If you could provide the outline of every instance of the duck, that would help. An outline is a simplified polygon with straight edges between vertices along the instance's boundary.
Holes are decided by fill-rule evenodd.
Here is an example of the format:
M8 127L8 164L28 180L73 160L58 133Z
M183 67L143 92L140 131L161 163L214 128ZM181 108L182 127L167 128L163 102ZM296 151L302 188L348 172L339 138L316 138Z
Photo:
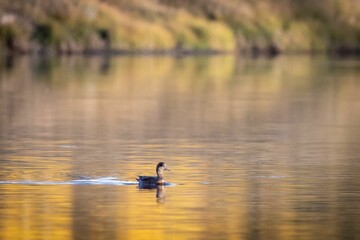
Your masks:
M144 188L153 187L155 188L160 185L166 185L166 183L164 177L164 171L171 171L164 162L159 162L156 167L156 170L157 176L139 176L135 179L138 181L139 185L139 187Z

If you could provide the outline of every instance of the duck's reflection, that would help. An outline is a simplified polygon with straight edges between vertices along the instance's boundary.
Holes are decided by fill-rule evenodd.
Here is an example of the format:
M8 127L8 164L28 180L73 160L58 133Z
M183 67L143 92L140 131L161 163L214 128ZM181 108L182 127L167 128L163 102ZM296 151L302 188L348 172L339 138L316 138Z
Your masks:
M165 201L166 194L165 185L139 185L138 188L141 189L156 189L156 199L158 203L164 203Z
M165 192L165 186L163 185L158 185L157 188L156 198L158 203L164 203L165 201L166 193L165 195L166 190Z

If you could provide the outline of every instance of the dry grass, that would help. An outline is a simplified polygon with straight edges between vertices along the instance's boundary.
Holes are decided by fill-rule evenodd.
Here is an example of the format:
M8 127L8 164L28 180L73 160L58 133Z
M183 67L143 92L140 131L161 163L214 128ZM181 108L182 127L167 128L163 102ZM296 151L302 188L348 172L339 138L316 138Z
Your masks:
M149 0L145 1L137 0L29 0L1 0L0 5L0 49L11 51L34 51L43 50L63 52L82 52L90 50L128 50L132 51L141 50L169 50L173 49L182 50L222 50L231 51L237 49L252 49L267 50L271 45L282 51L321 51L340 48L360 49L360 3L352 0L326 0L314 3L310 0L299 1L283 0L259 0L255 1L241 0L199 0L195 2L190 0Z

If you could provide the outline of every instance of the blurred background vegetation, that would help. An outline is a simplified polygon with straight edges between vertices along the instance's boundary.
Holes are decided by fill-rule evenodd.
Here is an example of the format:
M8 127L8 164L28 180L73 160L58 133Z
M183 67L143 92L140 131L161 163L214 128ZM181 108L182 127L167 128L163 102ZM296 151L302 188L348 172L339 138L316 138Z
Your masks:
M281 52L327 52L360 53L360 0L324 0L320 1L304 0L200 0L194 1L186 0L32 0L0 0L0 53L49 52L62 53L137 52L157 52L232 51L274 54Z

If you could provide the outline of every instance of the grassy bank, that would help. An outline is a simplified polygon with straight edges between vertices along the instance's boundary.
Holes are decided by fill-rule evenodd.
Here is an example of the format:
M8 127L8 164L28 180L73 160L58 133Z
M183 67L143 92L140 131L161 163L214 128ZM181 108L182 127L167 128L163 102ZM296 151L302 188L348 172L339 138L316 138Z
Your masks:
M133 0L129 1L123 0L2 0L0 4L0 52L37 52L46 51L64 53L105 52L122 52L151 51L155 52L172 51L239 51L257 53L295 52L312 51L360 51L360 3L352 0L325 0L320 3L309 0L300 1L284 0L259 0L255 1L243 0L200 0L196 1L184 0Z

